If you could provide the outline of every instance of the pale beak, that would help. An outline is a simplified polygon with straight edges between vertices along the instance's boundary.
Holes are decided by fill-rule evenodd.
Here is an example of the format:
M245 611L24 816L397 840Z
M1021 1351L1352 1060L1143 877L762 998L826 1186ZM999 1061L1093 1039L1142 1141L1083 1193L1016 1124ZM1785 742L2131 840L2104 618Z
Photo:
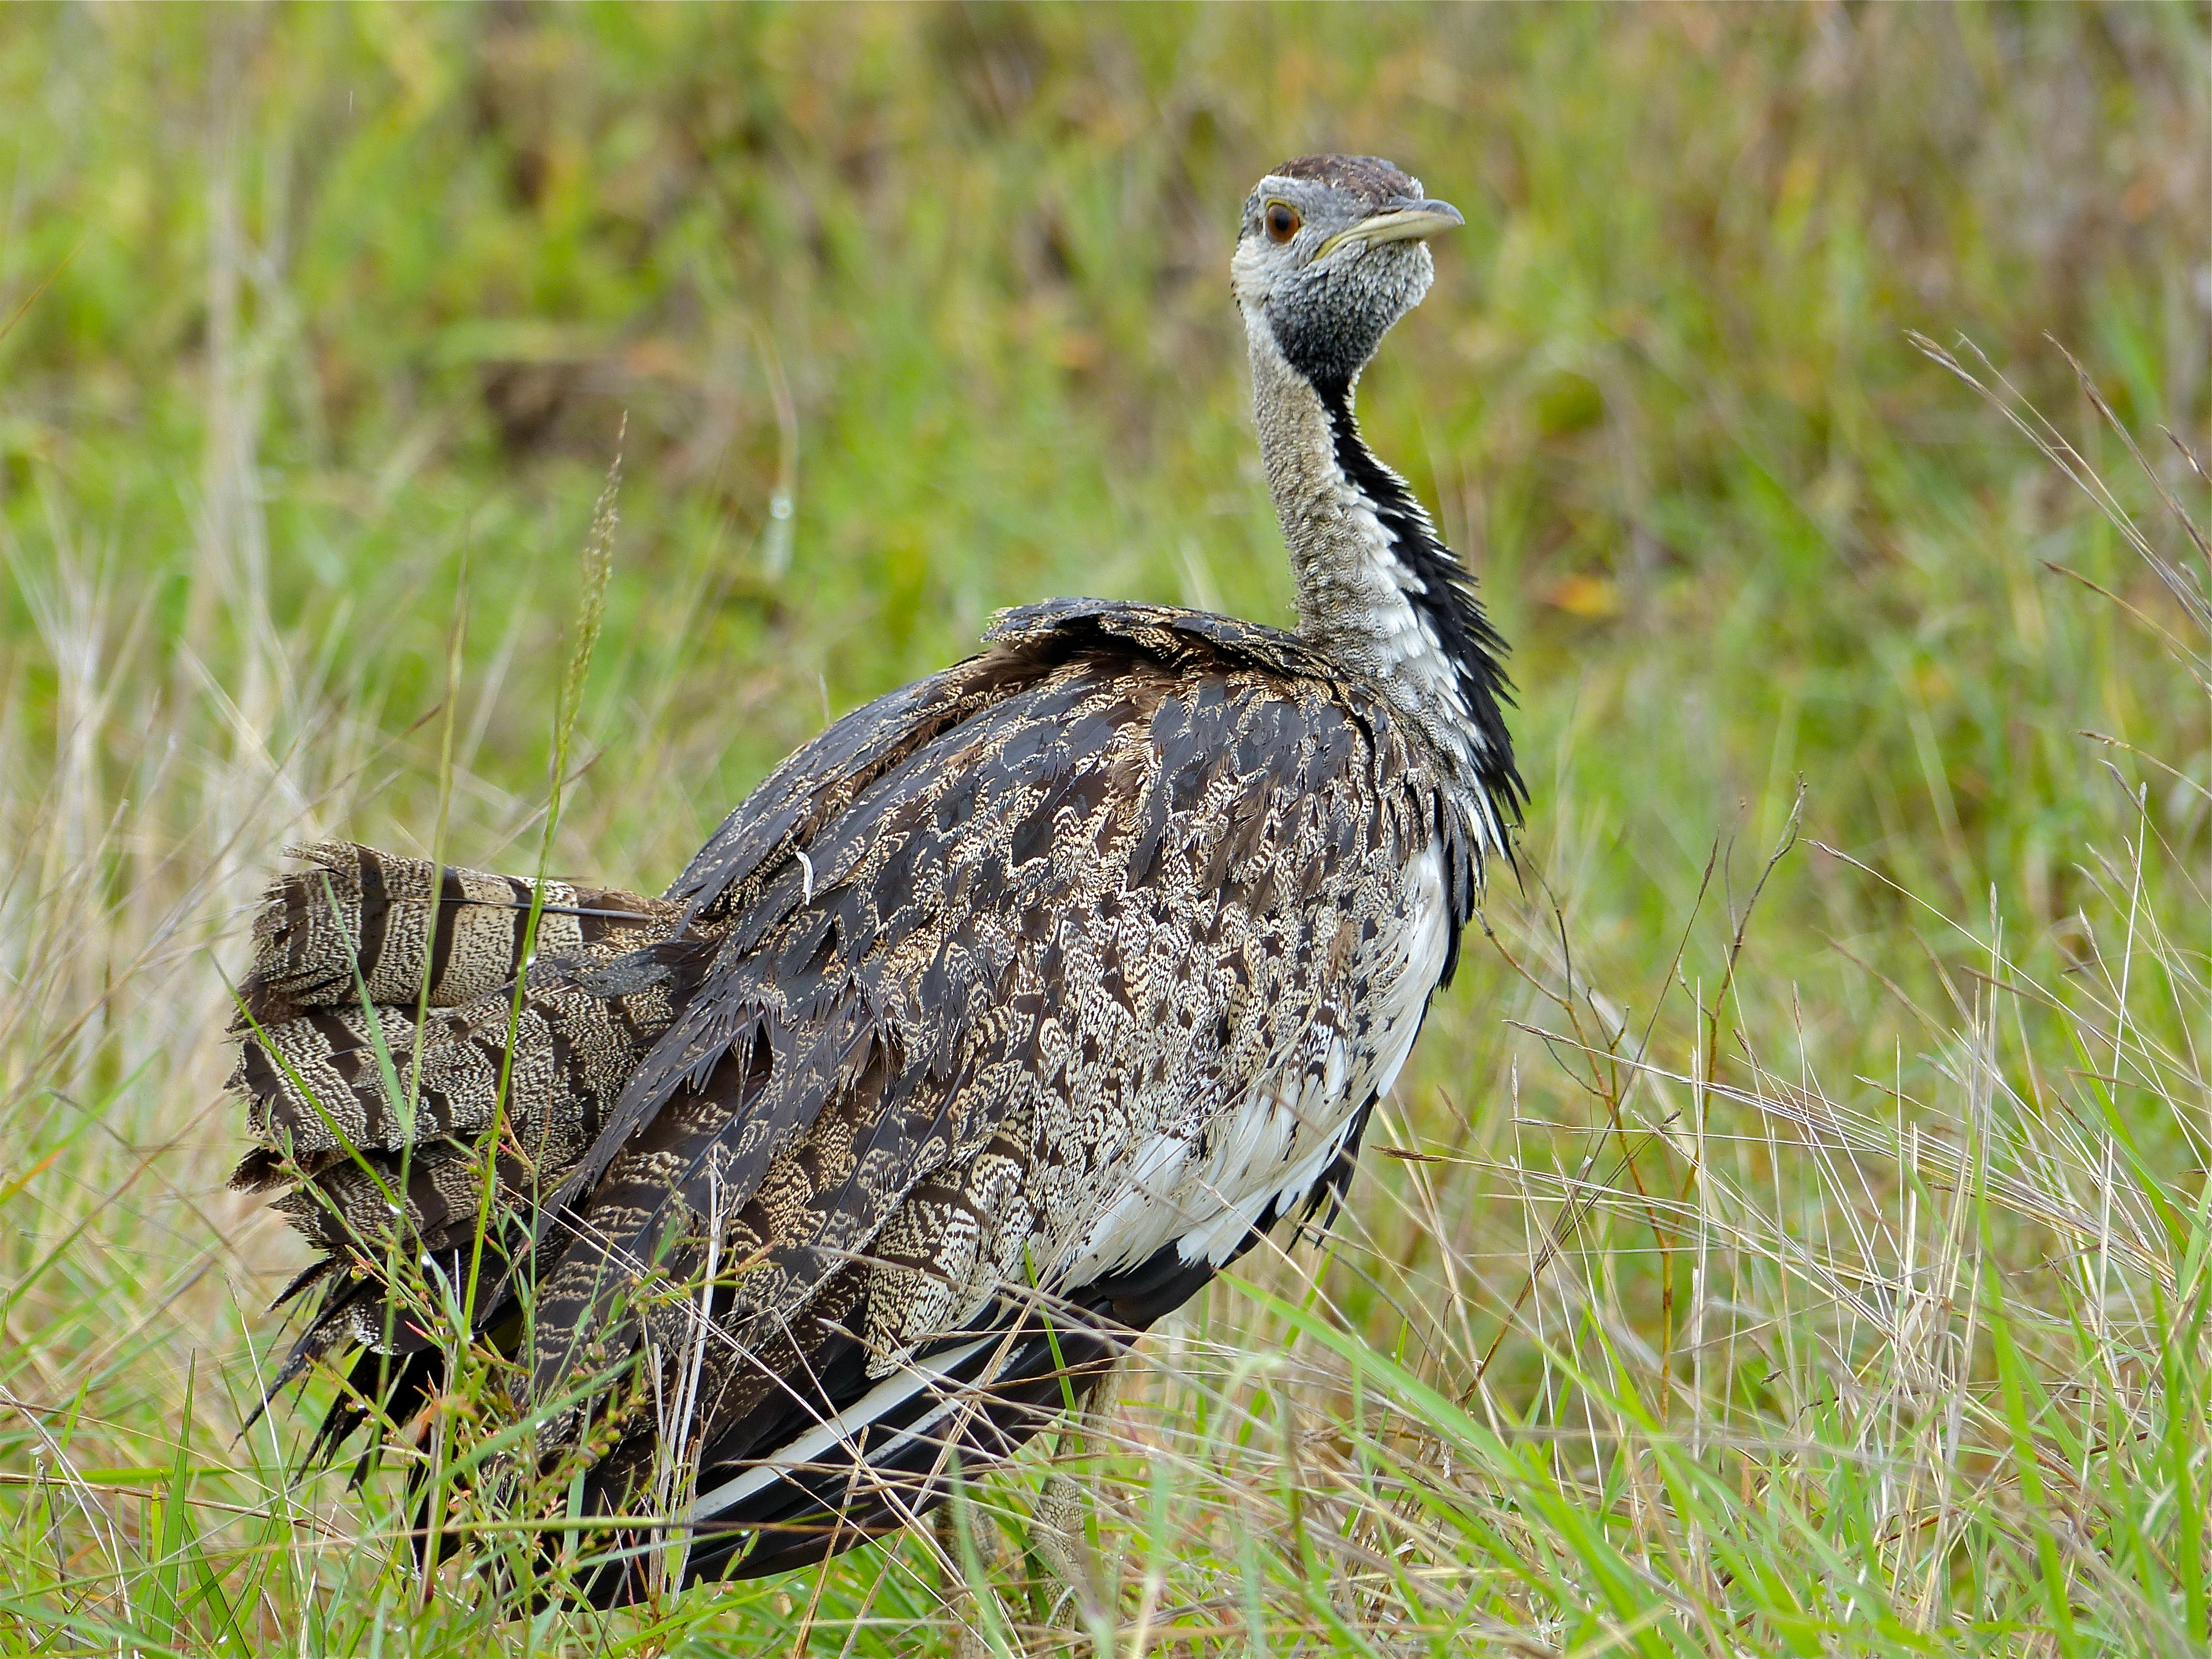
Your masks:
M1343 245L1372 246L1408 240L1422 240L1466 223L1462 215L1449 203L1434 199L1397 201L1326 240L1313 256L1316 262Z

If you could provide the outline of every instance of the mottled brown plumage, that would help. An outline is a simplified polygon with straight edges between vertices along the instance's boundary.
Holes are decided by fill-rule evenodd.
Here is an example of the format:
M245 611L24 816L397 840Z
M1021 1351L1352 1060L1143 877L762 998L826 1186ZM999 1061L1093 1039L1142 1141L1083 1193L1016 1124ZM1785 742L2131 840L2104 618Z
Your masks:
M328 1258L301 1357L356 1346L400 1407L434 1382L435 1353L386 1306L379 1253L396 1244L453 1273L489 1217L479 1328L517 1334L540 1457L585 1457L587 1511L638 1516L626 1559L586 1577L594 1600L628 1600L651 1578L774 1571L900 1526L941 1497L952 1456L971 1474L1018 1447L1139 1333L1292 1212L1341 1197L1369 1111L1401 1066L1518 802L1490 631L1418 504L1359 442L1346 380L1279 343L1340 309L1374 338L1427 284L1424 235L1449 214L1386 162L1310 157L1262 180L1237 257L1270 477L1301 574L1299 633L1165 607L1065 600L1008 613L975 657L854 712L797 752L737 809L660 901L548 884L526 969L529 884L330 844L275 889L258 929L240 1085L259 1147L239 1170L246 1185L294 1184L283 1204ZM1285 200L1313 234L1271 252L1257 206Z
M396 1239L412 1249L448 1251L473 1237L483 1205L486 1158L499 1178L499 1202L510 1209L556 1186L596 1139L608 1108L674 1012L665 982L627 997L596 998L576 988L570 976L668 936L678 908L626 893L547 882L535 916L537 954L518 1010L513 984L533 913L533 883L326 842L295 850L311 866L272 884L254 927L254 965L239 994L240 1055L229 1085L247 1098L247 1128L258 1145L237 1167L232 1184L252 1191L289 1186L275 1206L327 1255L292 1291L325 1281L335 1304L312 1328L299 1359L343 1343L383 1340L382 1303L346 1292L377 1283L378 1262ZM504 1080L506 1133L487 1148Z

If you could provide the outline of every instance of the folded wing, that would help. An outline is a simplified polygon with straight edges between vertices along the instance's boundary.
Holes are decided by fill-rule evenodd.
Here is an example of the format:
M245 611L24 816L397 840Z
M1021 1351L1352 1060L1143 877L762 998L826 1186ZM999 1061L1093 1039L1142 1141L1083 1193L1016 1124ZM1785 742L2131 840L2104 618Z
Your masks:
M545 1401L641 1355L653 1384L611 1425L605 1405L556 1419L548 1440L612 1437L589 1483L595 1510L657 1515L689 1534L692 1575L795 1565L902 1522L939 1495L952 1449L970 1472L1018 1446L1129 1336L1190 1294L1282 1214L1341 1186L1366 1109L1402 1059L1467 911L1474 854L1389 711L1324 672L1291 636L1183 611L1085 605L1018 614L985 656L854 714L799 754L733 815L670 894L716 951L696 990L630 1079L596 1146L578 1163L558 1255L536 1292L532 1364ZM593 1588L602 1601L635 1593L636 1577L613 1572Z

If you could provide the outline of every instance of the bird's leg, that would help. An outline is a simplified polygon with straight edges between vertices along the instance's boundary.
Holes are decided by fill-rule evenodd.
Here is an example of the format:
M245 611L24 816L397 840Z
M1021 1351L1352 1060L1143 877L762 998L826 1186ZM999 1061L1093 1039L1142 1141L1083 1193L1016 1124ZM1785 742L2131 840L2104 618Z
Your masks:
M970 1501L965 1484L958 1484L936 1512L936 1530L940 1548L957 1575L946 1597L946 1609L955 1621L952 1651L956 1659L983 1659L995 1652L986 1632L986 1623L1004 1626L1003 1608L994 1609L1001 1616L991 1619L982 1606L983 1597L996 1597L995 1582L1011 1552L1000 1526Z
M1029 1538L1031 1551L1067 1595L1079 1595L1089 1581L1084 1558L1088 1550L1085 1532L1085 1495L1069 1475L1056 1471L1048 1480L1034 1508Z
M1056 1466L1034 1505L1028 1535L1029 1549L1058 1587L1049 1607L1040 1610L1049 1623L1073 1601L1086 1626L1104 1626L1106 1601L1100 1593L1092 1494L1087 1485ZM1054 1455L1054 1465L1088 1462L1090 1433L1100 1413L1098 1392L1086 1392L1072 1421L1061 1431Z

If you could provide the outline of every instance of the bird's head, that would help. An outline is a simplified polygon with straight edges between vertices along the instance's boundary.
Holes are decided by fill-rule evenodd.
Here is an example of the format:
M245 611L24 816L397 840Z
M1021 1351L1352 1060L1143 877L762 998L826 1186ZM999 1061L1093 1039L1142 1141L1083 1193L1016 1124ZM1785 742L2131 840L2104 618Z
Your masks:
M1426 238L1465 222L1449 204L1425 198L1420 183L1386 161L1367 156L1316 155L1285 161L1261 180L1249 196L1231 268L1233 289L1252 331L1265 328L1289 364L1318 387L1346 386L1373 354L1388 329L1425 295L1434 277Z

